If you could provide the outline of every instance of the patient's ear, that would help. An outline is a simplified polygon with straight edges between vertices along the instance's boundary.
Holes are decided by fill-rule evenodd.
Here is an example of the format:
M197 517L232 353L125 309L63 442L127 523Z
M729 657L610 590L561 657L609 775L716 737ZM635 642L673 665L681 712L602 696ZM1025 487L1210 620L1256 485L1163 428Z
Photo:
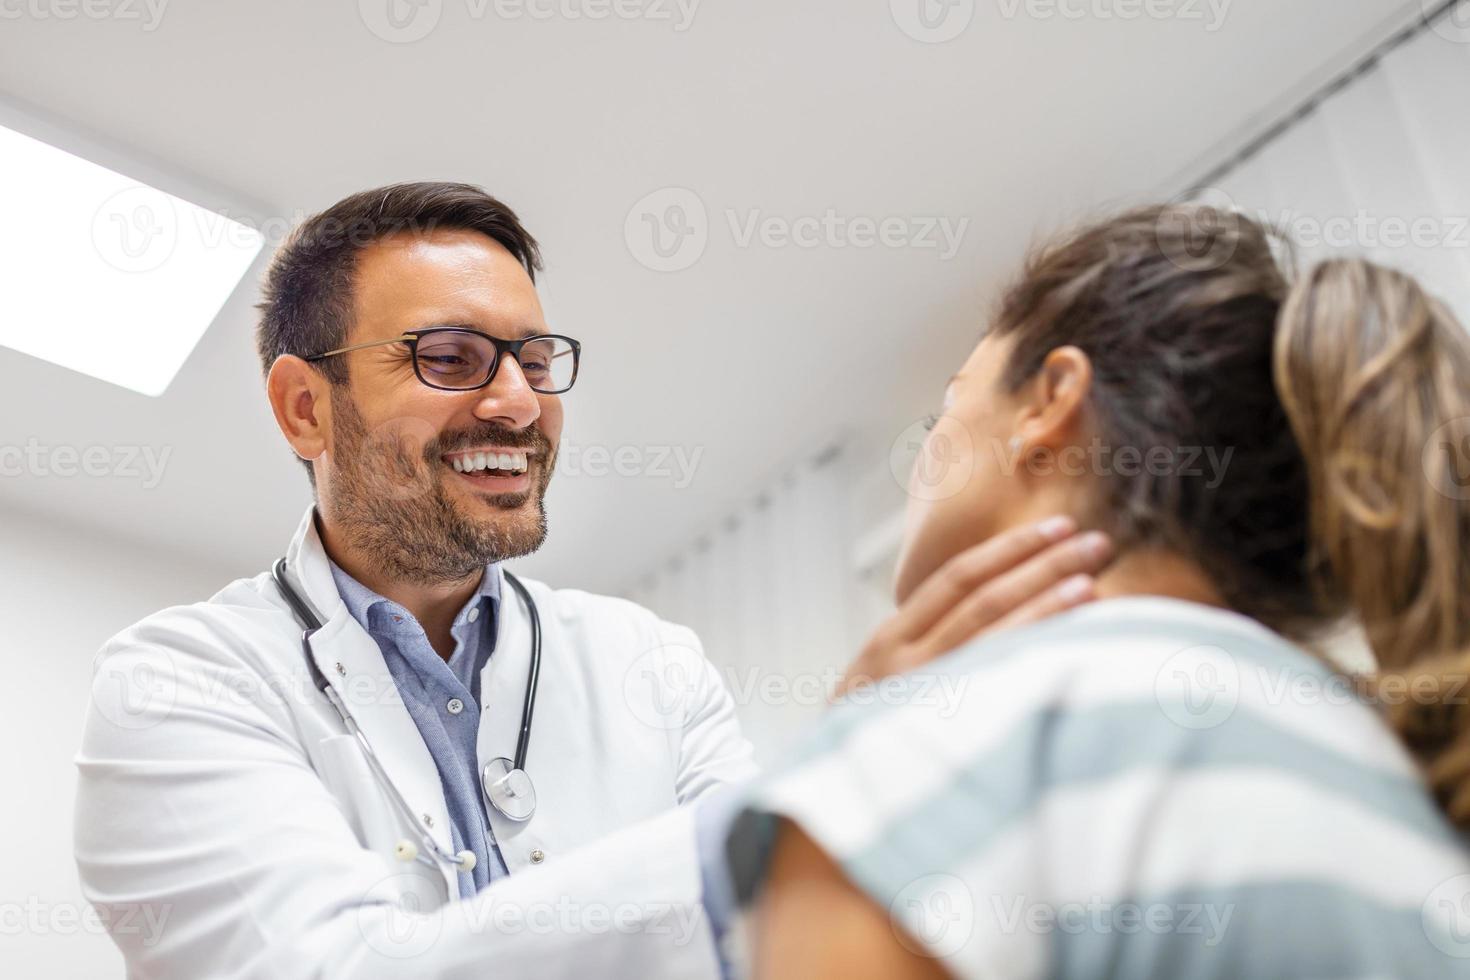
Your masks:
M1027 447L1043 447L1054 451L1081 442L1084 424L1083 408L1090 393L1093 382L1093 370L1090 357L1078 347L1068 345L1054 349L1046 357L1035 378L1021 389L1020 395L1021 405L1015 427L1016 432Z

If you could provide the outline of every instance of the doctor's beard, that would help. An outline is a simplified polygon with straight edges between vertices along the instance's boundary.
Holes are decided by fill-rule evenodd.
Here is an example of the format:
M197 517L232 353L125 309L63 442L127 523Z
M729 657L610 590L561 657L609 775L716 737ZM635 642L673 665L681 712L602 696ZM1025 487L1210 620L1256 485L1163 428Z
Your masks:
M463 581L490 564L536 552L548 533L543 499L556 461L548 439L537 429L516 430L488 423L472 430L435 433L419 419L396 419L368 429L351 396L339 386L332 386L333 446L332 499L320 502L352 548L379 565L393 580L429 585ZM440 457L444 452L489 442L537 452L533 487L521 494L482 495L501 511L483 518L468 515L445 486L447 468Z

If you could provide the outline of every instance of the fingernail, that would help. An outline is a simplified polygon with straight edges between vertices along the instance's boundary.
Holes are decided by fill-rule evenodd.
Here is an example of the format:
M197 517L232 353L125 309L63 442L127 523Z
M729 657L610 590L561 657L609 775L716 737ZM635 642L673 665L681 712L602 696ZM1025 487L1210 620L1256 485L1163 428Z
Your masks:
M1037 529L1044 538L1054 541L1060 540L1075 531L1075 523L1071 517L1060 515L1043 520L1037 525Z
M1065 580L1058 588L1058 594L1064 601L1071 602L1081 601L1089 596L1092 590L1093 582L1089 576L1078 575Z
M1111 542L1106 534L1096 531L1091 531L1079 538L1079 546L1088 556L1099 559L1105 557L1111 549Z

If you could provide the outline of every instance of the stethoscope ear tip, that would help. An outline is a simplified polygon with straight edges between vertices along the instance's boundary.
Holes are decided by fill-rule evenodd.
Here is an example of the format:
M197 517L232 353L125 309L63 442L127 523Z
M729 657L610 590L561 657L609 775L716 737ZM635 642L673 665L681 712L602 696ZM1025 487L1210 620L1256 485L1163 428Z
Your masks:
M455 856L458 860L458 867L461 872L469 873L473 871L477 864L477 860L476 856L472 851L466 850L462 850Z

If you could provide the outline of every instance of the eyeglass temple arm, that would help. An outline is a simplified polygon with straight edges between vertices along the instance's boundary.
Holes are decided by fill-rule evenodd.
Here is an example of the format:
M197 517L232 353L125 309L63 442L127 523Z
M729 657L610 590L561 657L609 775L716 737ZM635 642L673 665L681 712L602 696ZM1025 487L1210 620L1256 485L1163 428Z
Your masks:
M366 342L321 353L304 358L307 362L314 361L337 355L377 346L382 346L390 344L408 342L415 338L411 335L405 335L385 340Z

